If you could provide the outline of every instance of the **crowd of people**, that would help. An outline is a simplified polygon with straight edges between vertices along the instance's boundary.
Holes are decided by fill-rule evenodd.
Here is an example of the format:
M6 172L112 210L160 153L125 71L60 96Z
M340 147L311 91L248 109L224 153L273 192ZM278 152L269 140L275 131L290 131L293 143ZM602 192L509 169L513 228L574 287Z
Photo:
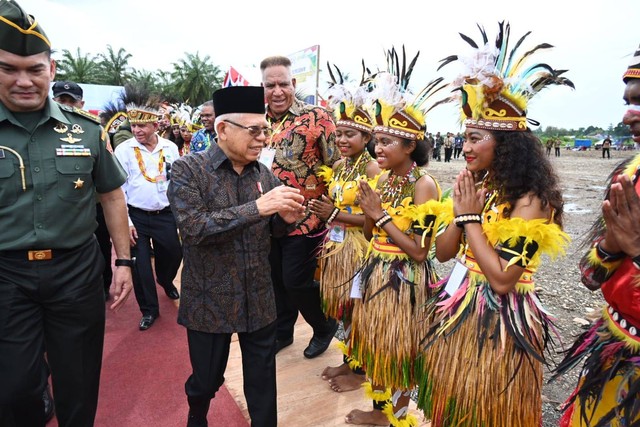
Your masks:
M314 331L301 357L315 358L327 351L341 323L343 364L324 368L320 375L336 393L363 388L373 405L369 412L355 409L344 415L346 424L410 427L419 423L408 407L417 388L417 406L433 427L460 426L542 426L542 372L557 336L553 320L538 295L533 276L543 258L563 255L570 237L563 231L563 198L547 147L531 132L527 106L539 91L552 85L574 87L564 73L544 63L529 64L533 51L524 51L521 40L511 48L509 23L500 23L494 43L481 28L484 44L462 35L474 54L449 56L440 67L458 59L462 64L458 77L449 81L436 77L415 94L407 88L418 54L407 64L404 49L386 51L387 69L365 74L357 86L333 79L326 109L297 100L289 58L271 55L260 62L262 85L222 88L198 108L125 94L124 108L99 118L83 111L82 90L75 82L56 82L48 95L56 71L49 39L37 23L14 1L0 1L0 224L4 229L0 253L0 426L44 426L54 401L59 426L93 426L97 406L105 324L105 300L115 310L123 306L132 289L142 314L137 329L147 332L159 315L158 284L169 299L179 301L177 322L185 327L192 373L185 380L189 427L206 427L210 405L224 381L232 334L238 335L243 361L244 391L252 426L278 425L276 354L292 344L299 314ZM580 262L583 283L591 290L601 289L606 301L600 319L573 344L553 373L554 378L583 363L579 382L563 406L562 427L628 427L640 424L640 292L637 279L640 268L640 154L617 166L611 176L601 214L585 241L586 253ZM623 121L640 142L640 49L624 74L626 111ZM463 133L427 134L428 112L446 101L459 103ZM463 156L465 164L446 195L428 167L429 160L442 160L446 163ZM437 276L434 264L456 259L446 277ZM182 265L180 289L173 284ZM54 396L47 392L50 374Z

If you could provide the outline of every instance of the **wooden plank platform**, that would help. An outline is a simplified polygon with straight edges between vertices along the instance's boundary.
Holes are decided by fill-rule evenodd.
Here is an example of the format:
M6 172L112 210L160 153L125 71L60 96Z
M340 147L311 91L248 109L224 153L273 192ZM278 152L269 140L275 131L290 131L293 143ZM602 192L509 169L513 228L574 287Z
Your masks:
M302 355L312 336L312 329L300 315L295 327L294 343L284 349L276 356L278 401L278 426L283 427L321 427L350 426L343 419L353 408L365 411L372 410L372 401L366 398L362 389L341 393L334 392L320 375L326 366L339 366L342 362L342 354L336 346L338 341L334 338L333 343L325 353L313 359L307 359ZM233 334L228 363L225 375L225 386L238 405L250 425L250 420L243 391L243 383L241 355L237 334ZM419 421L419 427L429 427L430 423L424 421L422 413L416 409L415 403L411 402L410 409ZM180 270L174 283L180 289ZM243 426L227 426L231 427L245 427Z
M371 410L371 400L366 399L362 390L339 393L333 391L320 375L326 366L339 366L342 362L342 355L335 345L336 339L325 353L315 359L306 359L302 353L311 338L312 330L300 316L296 325L294 343L284 349L276 356L278 400L278 425L284 427L329 427L345 425L344 418L352 409ZM225 375L225 385L238 404L247 420L249 420L247 407L242 388L242 374L241 355L237 335L233 336L228 365ZM424 422L422 413L416 410L412 403L412 412L420 421L420 426L426 427L430 424Z

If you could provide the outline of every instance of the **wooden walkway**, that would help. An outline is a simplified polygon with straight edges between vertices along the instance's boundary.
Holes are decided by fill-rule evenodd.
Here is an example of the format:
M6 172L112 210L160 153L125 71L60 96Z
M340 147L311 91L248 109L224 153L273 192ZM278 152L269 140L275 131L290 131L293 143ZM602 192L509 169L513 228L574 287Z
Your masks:
M335 345L330 346L325 353L315 359L306 359L302 354L312 335L311 329L301 317L296 325L294 343L280 352L277 356L278 420L280 427L330 427L348 425L344 421L345 415L353 409L370 410L372 406L371 400L366 399L362 390L358 390L342 393L334 392L320 376L325 366L337 366L342 363L342 355ZM228 365L225 375L225 385L238 404L245 417L249 420L246 403L242 388L242 370L240 349L235 334L232 343ZM420 420L420 426L427 427L421 412L417 411L414 404L412 413ZM334 344L338 341L334 339Z

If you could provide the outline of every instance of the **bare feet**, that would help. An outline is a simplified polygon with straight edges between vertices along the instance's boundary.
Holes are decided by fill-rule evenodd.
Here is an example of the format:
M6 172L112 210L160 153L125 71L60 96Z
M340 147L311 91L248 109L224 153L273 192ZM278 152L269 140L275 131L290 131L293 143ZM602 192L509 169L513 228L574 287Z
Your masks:
M348 374L335 377L329 380L329 384L332 390L336 392L343 392L355 390L359 389L366 380L366 379L364 374L360 375L353 373L351 370Z
M337 367L326 367L322 372L321 376L323 380L329 380L333 378L341 375L345 375L352 372L348 364L344 363Z
M355 409L345 416L345 423L349 424L366 425L373 425L388 426L390 422L386 416L380 410L364 411Z

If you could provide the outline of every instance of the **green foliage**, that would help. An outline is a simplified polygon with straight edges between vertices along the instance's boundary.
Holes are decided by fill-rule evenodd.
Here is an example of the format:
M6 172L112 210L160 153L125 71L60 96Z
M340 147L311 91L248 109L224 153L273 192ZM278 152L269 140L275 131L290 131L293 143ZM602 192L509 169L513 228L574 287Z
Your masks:
M207 54L204 58L200 58L199 53L193 54L185 53L185 58L181 59L177 62L172 64L173 70L170 75L171 79L170 87L175 95L179 95L185 102L191 105L197 106L210 99L213 92L220 88L222 80L221 71L218 67L212 64L209 56Z
M62 52L62 59L57 62L57 80L66 80L73 81L77 83L81 83L100 84L100 70L95 57L88 54L82 54L78 47L75 56L68 50L64 49Z
M57 63L57 73L56 80L69 80L79 83L123 86L128 82L144 88L161 99L173 102L184 102L197 106L210 99L213 92L221 87L223 74L218 66L213 63L208 55L201 58L198 53L185 53L185 57L171 64L171 71L158 70L152 71L136 69L128 65L132 57L123 47L116 50L109 44L106 51L95 56L89 53L83 54L79 48L73 53L66 49L62 51L62 58Z
M123 86L130 78L131 74L129 70L128 63L132 56L123 48L121 48L115 53L111 45L107 45L107 54L100 53L96 56L101 59L98 64L100 72L101 83L106 85Z

